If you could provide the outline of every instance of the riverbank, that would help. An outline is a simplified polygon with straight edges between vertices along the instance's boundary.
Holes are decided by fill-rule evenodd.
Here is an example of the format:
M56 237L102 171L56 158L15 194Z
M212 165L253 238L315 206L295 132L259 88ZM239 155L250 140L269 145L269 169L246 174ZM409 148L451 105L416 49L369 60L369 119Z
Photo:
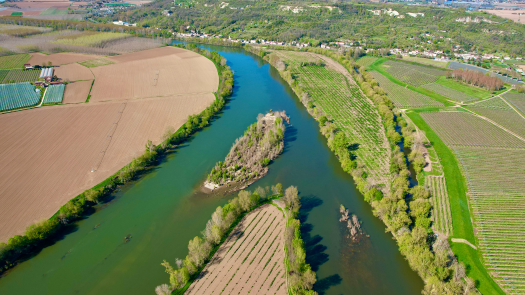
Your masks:
M91 208L104 200L124 184L141 176L149 170L166 154L173 152L173 148L189 139L195 133L205 127L220 113L232 92L233 82L233 74L226 64L224 59L216 53L198 49L194 46L185 47L204 56L213 62L219 74L220 79L215 101L198 115L191 116L186 123L173 134L166 134L162 143L156 146L149 141L146 145L146 151L141 155L137 157L130 163L108 178L94 187L80 194L66 203L48 220L42 221L28 227L25 235L12 237L7 244L0 244L0 274L41 249L50 241L65 234L72 223L83 218L92 212Z

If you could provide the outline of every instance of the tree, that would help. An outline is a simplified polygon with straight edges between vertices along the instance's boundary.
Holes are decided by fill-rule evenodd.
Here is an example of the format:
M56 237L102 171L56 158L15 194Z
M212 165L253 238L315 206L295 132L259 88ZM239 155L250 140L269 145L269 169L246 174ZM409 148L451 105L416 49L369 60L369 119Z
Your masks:
M282 195L283 193L283 185L281 183L277 183L275 186L276 190L277 190L277 194L278 194Z
M266 198L266 193L265 189L261 188L263 187L260 187L260 186L256 188L255 193L262 199Z
M286 206L291 212L295 212L296 214L299 210L300 206L300 204L297 187L293 186L289 186L286 190L283 198Z

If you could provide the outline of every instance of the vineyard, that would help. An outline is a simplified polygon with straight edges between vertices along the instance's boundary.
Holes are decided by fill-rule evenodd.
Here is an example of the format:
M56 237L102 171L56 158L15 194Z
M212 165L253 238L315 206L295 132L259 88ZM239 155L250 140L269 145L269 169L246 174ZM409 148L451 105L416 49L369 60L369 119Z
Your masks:
M284 266L284 254L283 239L285 223L283 213L274 206L268 204L260 207L247 214L235 228L218 250L196 280L192 284L185 294L287 294Z
M525 219L525 186L525 149L472 148L456 147L454 150L461 162L471 193L472 207L479 238L478 244L483 255L485 265L502 287L510 294L523 294L525 290L525 265L523 257L525 250L525 241L522 235Z
M7 69L22 68L24 64L28 62L28 61L31 57L31 55L27 54L15 54L17 55L0 56L0 69Z
M100 47L105 43L111 41L126 38L131 36L125 33L117 33L105 32L101 33L85 35L83 34L71 36L64 36L65 38L60 39L53 42L54 43L67 45L88 46Z
M435 83L431 83L429 84L423 85L422 88L424 88L439 94L457 102L463 102L476 101L479 99L478 98L466 94L460 91L455 90L451 88Z
M418 87L422 85L427 84L434 82L441 76L445 75L445 71L428 67L401 62L397 61L392 61L390 60L383 63L383 66L387 66L386 71L388 72L397 79L408 84Z
M363 94L358 86L347 82L346 76L327 66L301 66L301 63L311 61L312 56L289 52L278 52L279 57L286 62L299 83L313 100L315 105L323 111L333 122L337 128L345 132L350 142L359 144L359 148L353 153L357 156L357 161L363 164L369 176L374 178L378 183L387 183L389 175L389 158L390 150L378 112L372 102Z
M11 83L30 82L34 82L38 80L41 70L35 69L30 70L16 69L11 69L7 74L3 80L2 83ZM1 73L0 76L2 75Z
M387 78L378 72L372 71L374 72L370 72L373 76L378 82L380 86L384 89L388 96L393 102L395 106L399 108L416 107L420 107L445 106L440 102L436 101L429 97L401 86L391 81Z
M511 104L522 112L522 114L525 114L525 94L521 93L506 93L505 95L504 93L504 98L508 100Z
M63 98L64 94L65 85L63 84L60 84L56 85L52 85L48 87L44 95L43 102L45 104L49 104L62 103Z
M3 80L4 82L4 78L8 75L9 71L10 70L0 70L0 84L1 84Z
M38 104L40 100L40 96L35 91L34 87L30 83L26 82L25 83L7 84L0 84L0 111L4 111L16 109L26 107L32 106Z
M485 120L469 113L465 112L426 112L419 114L426 122L447 145L452 146L493 147L510 147L514 148L521 147L525 147L525 142L522 141L504 130Z
M446 184L445 178L441 176L426 176L425 179L426 186L429 188L431 194L432 208L433 226L435 230L448 236L453 234L452 220L449 201Z
M357 60L356 63L357 64L366 68L369 66L379 58L368 56L364 56Z
M470 105L469 108L479 114L486 117L507 129L515 133L525 139L525 119L511 107L503 100L498 97L477 103Z
M416 62L422 64L439 67L446 68L447 68L448 64L448 62L437 61L437 60L425 58L418 57L404 56L403 55L403 60L409 61L412 62Z

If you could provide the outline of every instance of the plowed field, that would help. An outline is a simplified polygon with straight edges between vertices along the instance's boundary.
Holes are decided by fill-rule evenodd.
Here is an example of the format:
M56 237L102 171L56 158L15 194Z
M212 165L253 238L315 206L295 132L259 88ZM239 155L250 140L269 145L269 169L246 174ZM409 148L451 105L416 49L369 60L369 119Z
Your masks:
M63 103L78 103L85 102L89 93L90 88L92 83L91 79L90 81L82 81L71 83L66 85L65 90L64 96Z
M209 93L217 90L218 78L215 66L206 58L193 52L173 47L164 47L107 58L115 62L114 64L91 68L96 80L92 88L90 101L102 101L169 96L173 95Z
M92 80L94 77L90 70L88 68L76 63L64 65L63 66L55 67L55 75L60 78L64 81L66 80L71 81L88 80Z
M285 220L282 212L272 205L264 205L249 213L236 227L225 242L221 246L199 276L185 294L287 294L285 277L283 239L284 235Z

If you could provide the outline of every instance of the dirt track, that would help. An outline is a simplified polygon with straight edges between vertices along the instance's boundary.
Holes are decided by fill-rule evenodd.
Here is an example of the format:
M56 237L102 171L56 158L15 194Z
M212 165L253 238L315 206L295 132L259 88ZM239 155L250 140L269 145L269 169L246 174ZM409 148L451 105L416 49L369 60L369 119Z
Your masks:
M60 207L73 197L99 183L126 165L135 157L143 153L146 140L152 140L157 144L168 126L178 129L186 120L189 115L199 113L212 103L215 97L211 91L216 91L218 84L218 77L215 67L211 61L197 58L187 59L184 65L188 68L192 68L195 60L195 69L189 69L196 76L207 77L209 81L197 80L183 82L191 85L180 86L177 79L170 81L169 85L164 85L165 92L159 92L159 97L138 99L132 96L120 96L121 99L130 98L136 99L104 102L93 102L93 98L87 103L45 107L0 115L0 160L3 164L0 174L0 243L17 234L22 234L27 226L39 220L51 217ZM67 84L64 103L85 101L90 81ZM101 149L120 107L124 110L105 153L96 172L90 172L94 164L98 161ZM108 76L107 87L114 87L120 82L114 81ZM185 93L183 89L190 89L196 93ZM99 92L99 99L104 101L103 92ZM140 65L146 72L148 63ZM186 55L181 48L173 50ZM170 70L181 70L182 66L180 62L178 67ZM169 69L165 68L165 76L170 75ZM80 91L71 92L76 86ZM106 88L106 93L112 93Z
M284 214L274 206L268 204L260 207L251 212L237 225L228 238L215 254L211 260L185 294L287 294L285 281L283 240L285 223Z

